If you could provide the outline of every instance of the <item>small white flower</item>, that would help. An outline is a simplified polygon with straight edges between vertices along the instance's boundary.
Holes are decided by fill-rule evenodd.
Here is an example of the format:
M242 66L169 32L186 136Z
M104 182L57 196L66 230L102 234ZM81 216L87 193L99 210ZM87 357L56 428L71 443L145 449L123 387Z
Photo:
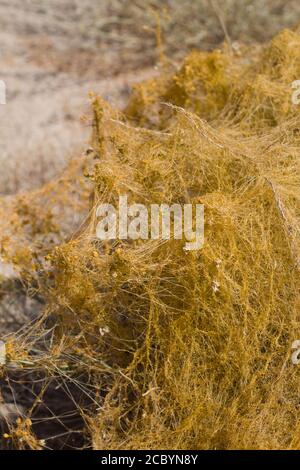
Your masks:
M217 281L213 281L212 284L212 288L215 293L219 291L220 289L220 283Z
M6 362L6 346L4 342L0 340L0 365L4 365Z
M291 360L294 365L299 365L300 363L300 340L295 340L292 345L292 349L295 350L292 355Z
M220 259L218 259L215 261L217 269L219 269L222 263L222 260Z
M236 41L235 40L232 44L232 49L236 52L240 52L240 44Z
M108 326L104 326L102 329L100 326L99 331L101 335L102 336L103 336L108 333L110 332L108 331L110 331Z

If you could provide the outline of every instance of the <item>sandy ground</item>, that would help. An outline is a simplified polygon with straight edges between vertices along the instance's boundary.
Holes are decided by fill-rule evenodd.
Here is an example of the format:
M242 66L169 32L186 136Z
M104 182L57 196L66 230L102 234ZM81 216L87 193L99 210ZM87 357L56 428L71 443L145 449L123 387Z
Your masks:
M95 69L95 46L90 35L79 34L80 23L76 28L76 17L80 18L84 4L95 4L95 2L43 1L10 0L0 2L0 59L1 63L0 78L6 85L6 105L0 105L0 195L9 194L37 187L52 178L64 165L67 159L80 152L86 147L90 133L89 127L81 122L81 116L89 113L89 90L100 94L115 106L122 107L132 84L152 74L154 69L150 69L109 77L107 67ZM84 39L81 45L77 44L80 37ZM68 14L73 22L68 20Z
M116 106L122 107L132 84L154 74L153 65L162 49L175 61L193 48L211 49L223 41L226 33L228 41L264 41L284 27L291 27L299 21L300 9L300 0L134 0L0 0L0 79L7 83L7 105L0 105L0 195L9 194L37 187L47 181L62 168L66 160L86 146L90 130L81 124L80 116L89 111L88 92L92 90L102 95ZM160 11L160 21L163 26L161 50L157 48L157 11Z

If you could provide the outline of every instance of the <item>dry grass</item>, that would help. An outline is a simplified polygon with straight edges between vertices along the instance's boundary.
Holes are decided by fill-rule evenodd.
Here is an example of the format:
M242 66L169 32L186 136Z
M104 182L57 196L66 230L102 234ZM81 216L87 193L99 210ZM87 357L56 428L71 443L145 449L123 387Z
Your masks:
M299 217L300 211L299 174L299 109L291 103L291 82L300 76L300 35L291 31L284 31L264 47L191 53L178 71L165 63L161 77L137 87L124 114L114 110L99 97L92 97L94 118L92 150L88 157L73 162L62 178L36 192L11 202L12 208L7 210L2 253L20 270L25 280L47 300L44 316L7 341L7 365L1 369L9 381L12 366L44 374L43 385L23 416L9 431L7 441L21 448L51 447L51 436L46 436L43 444L35 413L53 376L66 389L73 383L88 400L78 401L78 412L83 418L85 444L97 449L167 448L172 449L299 449L298 369L290 362L291 343L299 337ZM159 242L148 240L101 242L95 238L96 217L95 210L99 202L117 203L119 194L128 194L129 202L152 203L203 203L205 207L205 246L201 251L185 252L181 241ZM63 211L72 212L81 206L83 225L71 239L65 240ZM87 193L91 183L95 191L89 208ZM70 422L66 427L66 434L74 432Z
M265 41L284 27L292 27L299 18L300 8L298 0L254 0L227 0L223 1L191 0L146 1L94 0L44 0L40 1L6 0L1 2L0 9L2 56L1 78L7 82L8 96L7 105L0 108L0 163L2 170L0 174L0 194L10 194L39 187L59 173L72 155L78 155L85 146L90 129L80 123L80 115L87 111L87 92L92 89L104 96L117 106L122 106L128 95L129 88L133 82L155 73L152 67L156 64L158 56L163 52L173 61L183 58L192 48L199 48L209 50L223 42L224 38L231 43L238 41L251 43ZM158 49L157 45L159 21L161 31Z

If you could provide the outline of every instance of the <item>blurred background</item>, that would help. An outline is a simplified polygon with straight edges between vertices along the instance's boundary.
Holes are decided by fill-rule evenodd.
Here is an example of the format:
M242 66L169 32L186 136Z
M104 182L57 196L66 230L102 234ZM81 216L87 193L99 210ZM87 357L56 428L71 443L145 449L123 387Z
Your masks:
M300 0L112 0L0 0L0 79L5 81L7 89L7 104L0 107L0 195L8 195L35 188L48 181L64 166L67 159L81 152L87 145L90 128L79 118L89 110L88 92L92 90L102 95L115 106L122 107L125 103L132 84L159 73L157 65L159 56L162 52L176 63L191 49L198 48L209 50L219 45L225 40L232 42L257 43L264 42L285 27L296 27L300 19Z

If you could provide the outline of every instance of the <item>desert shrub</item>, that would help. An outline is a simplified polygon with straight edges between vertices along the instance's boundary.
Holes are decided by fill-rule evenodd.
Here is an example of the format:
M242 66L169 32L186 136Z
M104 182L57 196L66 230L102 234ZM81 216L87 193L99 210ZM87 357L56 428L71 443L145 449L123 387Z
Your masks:
M49 249L37 280L48 299L43 319L13 338L11 360L25 367L42 368L66 381L76 381L83 371L88 372L80 387L93 401L82 412L92 446L97 449L133 448L206 449L299 448L298 370L290 361L291 346L299 331L299 140L297 107L291 104L291 83L300 74L300 35L285 30L268 45L253 51L246 48L235 52L227 48L209 53L195 52L186 59L181 69L173 71L167 64L164 76L137 87L124 114L112 110L99 96L92 97L94 121L92 142L94 161L86 175L94 190L91 211L79 234ZM154 203L202 203L205 207L205 244L201 250L187 252L180 240L121 240L102 242L96 238L96 207L102 202L117 205L119 195L127 194L129 203L138 202L148 206ZM48 214L39 232L54 231ZM74 199L66 192L68 196L64 208Z

